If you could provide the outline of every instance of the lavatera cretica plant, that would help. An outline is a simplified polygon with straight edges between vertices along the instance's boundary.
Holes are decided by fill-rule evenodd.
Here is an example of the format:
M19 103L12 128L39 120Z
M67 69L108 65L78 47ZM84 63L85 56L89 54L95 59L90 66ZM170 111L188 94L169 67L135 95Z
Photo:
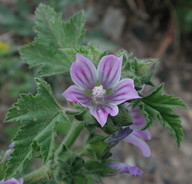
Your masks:
M10 145L8 150L0 155L0 184L42 184L46 183L53 184L103 184L103 178L123 173L129 174L129 177L138 176L142 177L144 170L136 166L131 166L119 159L114 161L112 148L122 141L126 142L139 148L143 156L148 158L152 155L150 147L145 140L151 140L150 126L154 125L154 121L158 118L162 125L170 130L179 146L183 137L183 131L179 115L175 114L173 110L175 107L186 108L185 104L178 98L171 95L167 95L163 93L163 85L156 86L152 83L151 79L159 63L158 59L138 59L124 50L111 54L97 48L93 45L82 45L82 40L85 33L84 26L85 20L83 12L77 13L66 22L62 22L62 15L54 11L54 9L46 5L40 4L35 13L35 23L34 30L37 36L33 42L25 46L21 47L20 52L22 58L29 66L38 68L36 75L37 89L36 95L28 94L22 94L18 100L9 110L5 118L5 122L14 121L19 128ZM49 76L49 80L56 86L56 90L65 91L58 98L63 105L60 105L52 91L51 86L42 78ZM154 88L152 92L146 95L143 92L144 86L146 89L148 85ZM52 75L61 75L63 81L62 85L55 78L51 79ZM41 159L41 162L34 162L36 159Z

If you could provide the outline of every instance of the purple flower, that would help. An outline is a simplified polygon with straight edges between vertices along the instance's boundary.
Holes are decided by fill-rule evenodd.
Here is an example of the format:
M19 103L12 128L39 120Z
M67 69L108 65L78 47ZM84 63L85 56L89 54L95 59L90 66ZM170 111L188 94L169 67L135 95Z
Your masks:
M146 125L146 121L143 115L141 114L140 109L141 108L136 108L134 109L130 109L129 111L131 115L133 120L133 124L129 127L134 131L132 133L127 136L124 140L125 141L130 143L138 147L141 151L144 157L150 157L151 155L151 151L147 143L141 139L146 139L150 140L151 139L151 135L149 131L147 130L141 131L144 126Z
M124 127L122 128L112 136L106 139L105 142L108 143L112 143L116 142L117 143L122 140L123 140L132 144L138 147L141 151L144 157L150 157L151 155L151 151L147 143L141 139L146 139L150 140L151 139L151 135L149 131L147 130L143 130L142 132L142 128L146 125L146 121L144 117L141 113L139 108L134 109L130 109L130 106L129 108L129 112L131 115L133 120L133 124L130 126Z
M143 171L139 168L135 166L129 166L123 163L117 162L113 163L110 163L109 166L113 169L117 170L117 173L127 173L133 176L141 176L143 173Z
M4 180L0 181L0 184L23 184L23 179L21 178L22 179L18 179L12 178L12 179L5 181Z
M112 143L116 142L117 143L126 137L130 134L131 134L133 130L128 127L124 127L122 128L118 131L115 133L116 134L110 137L105 140L106 143Z
M8 160L9 160L10 156L10 155L13 151L14 143L13 141L9 146L9 148L5 153L4 158L3 156L2 162L4 162Z
M120 80L121 76L121 71L123 56L119 57L112 55L104 56L99 63L97 70L93 63L88 59L82 55L78 54L76 56L76 61L72 65L70 71L71 77L73 81L76 85L71 86L62 94L68 101L80 103L83 106L89 108L91 113L97 120L102 127L104 126L107 121L108 115L115 116L118 114L118 105L128 100L140 98L137 92L134 87L134 80L127 78Z

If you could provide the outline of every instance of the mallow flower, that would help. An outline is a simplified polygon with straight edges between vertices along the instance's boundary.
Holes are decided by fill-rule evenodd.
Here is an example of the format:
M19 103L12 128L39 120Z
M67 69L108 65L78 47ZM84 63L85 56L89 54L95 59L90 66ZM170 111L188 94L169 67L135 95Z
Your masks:
M97 69L91 61L87 58L80 54L76 54L76 61L72 63L70 70L70 74L72 79L75 84L71 86L62 94L68 101L73 102L78 102L83 106L89 108L90 112L96 119L102 127L106 124L108 115L115 116L118 114L118 105L128 100L140 98L137 92L134 87L134 81L129 78L125 78L120 80L121 76L121 72L123 56L117 57L113 55L109 55L102 57L98 65Z
M2 180L1 179L0 184L23 184L23 179L21 178L22 179L17 179L13 178L6 181Z
M145 117L142 115L139 107L135 108L136 109L129 108L129 112L132 117L133 121L133 123L130 127L130 129L134 130L125 138L124 137L124 141L128 142L138 147L141 151L144 157L150 157L151 155L151 151L147 143L144 141L142 140L145 139L150 140L151 138L151 132L150 134L149 130L141 130L145 127L146 123Z

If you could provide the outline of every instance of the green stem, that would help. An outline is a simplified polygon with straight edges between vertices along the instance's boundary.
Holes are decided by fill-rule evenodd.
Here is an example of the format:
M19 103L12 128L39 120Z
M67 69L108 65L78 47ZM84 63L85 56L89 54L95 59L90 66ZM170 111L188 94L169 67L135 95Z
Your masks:
M80 133L84 127L84 126L83 122L74 122L67 135L64 139L62 143L61 143L59 148L57 150L57 154L63 147L63 145L67 147L68 148L70 148L73 144Z
M35 183L36 182L44 179L48 179L53 177L52 174L53 174L49 164L47 164L23 177L24 181L24 183L31 184ZM63 145L67 147L68 148L70 148L73 144L82 130L84 126L83 122L74 122L67 135L64 139L60 146L59 147L56 152L56 156L63 148Z
M78 110L74 108L65 108L63 109L66 114L75 115L81 112L81 111Z
M80 133L84 127L84 123L82 122L74 122L74 123L70 130L69 131L69 132L63 142L66 147L69 148L71 147Z
M48 179L52 177L52 172L50 168L49 164L47 164L36 170L23 177L24 181L24 183L29 184L30 184L34 183L43 179Z

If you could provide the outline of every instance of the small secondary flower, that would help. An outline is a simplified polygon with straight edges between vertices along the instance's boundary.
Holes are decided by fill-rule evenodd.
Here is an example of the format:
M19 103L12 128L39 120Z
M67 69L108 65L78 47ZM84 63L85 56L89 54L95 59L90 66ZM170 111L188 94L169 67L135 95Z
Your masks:
M134 87L134 82L131 78L127 78L120 80L121 76L121 71L123 56L119 57L112 55L105 56L100 60L97 70L93 63L87 58L82 55L78 54L76 56L76 61L72 65L70 71L71 77L75 85L70 86L62 95L70 102L77 102L81 104L81 105L90 109L90 113L94 116L102 127L104 126L107 121L108 115L115 116L118 114L118 105L128 100L140 98L137 92Z
M0 184L23 184L23 179L22 178L18 179L13 178L6 181L2 180L1 179Z
M142 130L146 124L146 122L145 117L141 114L140 109L139 107L138 107L134 109L130 108L129 111L130 115L131 114L133 120L133 124L129 127L133 130L124 140L124 141L128 142L138 147L141 151L144 157L150 157L151 155L151 151L147 143L141 139L145 139L150 140L151 138L151 132L150 134L149 130Z
M140 109L141 108L137 108L133 109L129 107L129 112L132 117L133 123L131 126L124 127L119 130L116 134L111 137L108 138L104 141L107 143L111 143L118 142L122 140L123 140L132 144L138 147L141 151L144 157L150 157L151 155L151 151L147 143L144 141L142 140L145 139L150 140L151 138L151 132L150 134L149 130L142 130L146 124L146 121L143 115L141 114Z
M9 148L5 153L4 158L3 156L2 162L4 162L8 160L9 160L10 156L10 155L13 151L14 143L13 141L9 146Z
M130 127L122 127L120 130L115 133L116 134L110 137L105 140L106 143L112 143L116 142L117 143L128 136L128 135L132 133L132 131L134 130L130 129Z
M135 166L129 166L126 164L119 162L113 162L115 163L110 163L109 166L113 169L117 170L117 173L127 173L133 176L141 176L143 173L143 171L139 168Z

